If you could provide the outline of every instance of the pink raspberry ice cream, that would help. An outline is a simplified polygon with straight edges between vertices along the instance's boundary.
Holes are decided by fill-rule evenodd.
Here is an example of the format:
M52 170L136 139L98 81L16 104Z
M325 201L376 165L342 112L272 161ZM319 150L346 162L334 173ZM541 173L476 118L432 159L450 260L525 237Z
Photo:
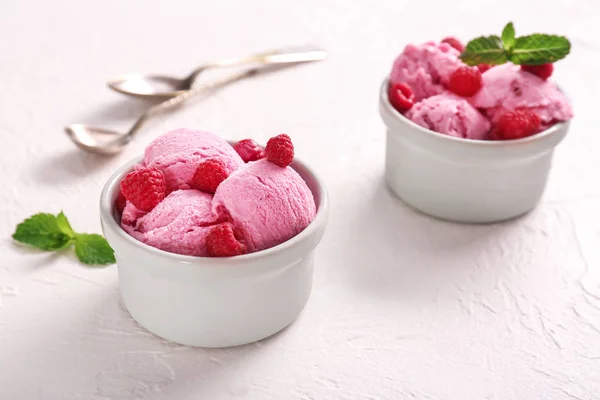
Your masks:
M544 127L559 121L569 120L574 115L568 100L553 82L541 78L531 73L524 71L518 66L508 63L490 69L483 74L483 87L477 94L470 99L471 104L485 112L492 122L496 122L502 114L519 109L530 109L538 115Z
M153 209L148 214L138 210L129 202L123 212L122 227L125 231L138 240L156 248L170 252L186 255L199 256L206 256L207 252L205 244L205 240L208 233L217 220L212 211L212 195L192 189L178 190L171 193ZM134 215L134 220L124 218L130 215Z
M245 164L241 158L227 142L215 134L210 132L186 129L178 129L167 133L157 138L146 148L143 162L143 166L159 168L164 174L167 184L167 192L179 189L189 189L191 181L200 162L212 158L216 158L224 162L229 174Z
M480 140L484 140L490 129L490 122L475 108L465 99L459 96L449 93L445 93L427 98L416 104L406 113L406 117L421 126L434 131L456 137Z
M181 129L162 135L149 145L141 165L155 168L166 177L168 196L147 213L137 208L128 200L121 215L121 226L129 235L146 244L165 251L192 256L230 256L267 249L288 240L306 228L315 217L316 207L312 193L300 175L286 163L281 166L273 162L280 154L281 147L271 155L272 160L263 159L245 164L230 144L211 133ZM223 162L230 173L217 187L215 195L190 188L190 182L196 172L202 173L203 169L197 167L202 161L216 158ZM231 222L235 231L220 229L224 222ZM131 188L133 194L144 188L144 181ZM289 137L284 135L287 139L290 153L293 158L293 146Z
M289 239L305 229L315 216L316 210L314 199L310 190L304 181L296 171L289 167L282 168L264 159L254 162L250 162L247 166L236 171L219 186L215 194L213 204L214 210L222 219L231 218L234 225L243 235L250 251L255 251L272 247Z
M469 66L461 60L458 48L465 48L456 38L445 39L453 44L429 42L419 45L409 44L396 59L391 70L388 85L388 98L390 105L400 113L420 126L439 133L460 138L479 140L505 140L518 139L532 135L548 128L558 122L567 121L573 117L573 111L567 98L549 78L554 68L553 64L519 66L509 62L497 66L484 64Z
M425 98L443 93L447 84L451 74L459 68L466 65L458 58L460 52L446 43L427 42L420 45L409 44L397 58L394 63L390 75L390 85L402 83L409 85L415 96L415 100L419 101Z

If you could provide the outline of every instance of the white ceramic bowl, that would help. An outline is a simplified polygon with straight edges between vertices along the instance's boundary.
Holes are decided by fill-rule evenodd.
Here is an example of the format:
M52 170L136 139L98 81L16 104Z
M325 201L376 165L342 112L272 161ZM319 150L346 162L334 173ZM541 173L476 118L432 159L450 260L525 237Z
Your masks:
M140 159L136 159L120 168L107 182L101 194L100 213L103 231L108 241L115 251L119 276L119 285L124 303L135 320L152 333L180 344L204 347L225 347L245 344L265 338L281 330L295 320L307 301L311 290L315 249L324 234L328 218L328 199L324 185L309 168L297 160L291 165L304 179L314 196L317 207L316 218L306 229L292 239L270 249L237 257L219 258L184 256L156 249L136 240L121 229L114 205L119 192L120 181Z
M385 78L380 91L379 111L387 127L386 162L386 181L391 190L400 198L413 207L432 216L452 221L472 223L486 223L500 221L519 216L531 210L539 201L545 188L555 146L566 136L570 122L559 123L540 133L524 139L504 141L485 141L457 138L431 131L414 123L395 110L388 100L388 80Z

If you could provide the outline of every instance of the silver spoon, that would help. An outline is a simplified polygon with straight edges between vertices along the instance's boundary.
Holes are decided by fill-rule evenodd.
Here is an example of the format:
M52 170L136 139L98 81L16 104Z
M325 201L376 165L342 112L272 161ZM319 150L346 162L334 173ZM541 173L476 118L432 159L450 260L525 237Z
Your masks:
M324 60L327 56L327 52L317 46L307 45L307 46L284 48L238 58L227 59L208 63L196 68L191 74L184 78L179 78L163 75L126 74L109 81L107 86L116 91L128 95L148 99L164 99L177 96L192 88L194 81L199 74L208 69L214 68L238 66L253 64L265 65L270 64L282 64Z
M150 117L174 107L199 94L211 91L235 82L250 76L270 70L274 67L260 67L237 73L221 79L212 83L196 87L150 108L136 121L129 131L125 133L113 130L81 124L75 124L65 127L65 132L74 143L80 148L86 151L98 154L106 155L110 155L118 153L123 150L126 145L130 143L133 137Z

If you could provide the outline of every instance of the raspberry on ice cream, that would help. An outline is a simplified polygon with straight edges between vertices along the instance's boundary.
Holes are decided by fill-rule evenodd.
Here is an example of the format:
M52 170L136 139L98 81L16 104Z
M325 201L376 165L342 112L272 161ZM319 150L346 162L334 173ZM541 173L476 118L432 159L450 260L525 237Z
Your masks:
M430 97L416 104L407 112L406 117L421 126L434 131L456 137L469 139L484 140L490 128L490 122L476 109L465 99L451 93L446 93Z
M219 184L226 179L228 175L227 168L221 160L217 159L210 159L200 162L190 183L190 186L196 189L207 193L214 194Z
M521 65L521 69L528 72L532 73L545 80L546 80L552 75L553 71L553 63L545 63L547 64L535 65Z
M407 111L413 106L414 102L414 95L411 89L408 85L404 83L394 85L390 85L388 89L388 97L390 102L394 108L398 111L402 113Z
M144 211L149 211L155 207L159 202L163 200L166 194L166 184L163 172L155 168L142 167L129 173L122 181L120 185L121 191L124 197L138 208Z
M209 256L218 257L228 257L245 254L247 250L247 246L235 236L234 226L228 222L224 222L212 228L208 234L206 240L207 251Z
M234 150L238 153L244 162L256 161L260 159L265 157L264 151L260 145L251 139L243 139L238 142L233 146Z
M481 89L482 81L481 73L478 67L473 67L463 66L454 71L449 78L448 87L451 91L460 96L469 97L474 95Z
M390 76L390 85L395 85L401 83L407 84L412 90L415 96L415 101L419 101L425 98L439 94L445 91L445 86L449 81L450 75L460 67L467 66L458 58L460 52L447 43L426 42L426 43L419 45L408 44L394 62Z
M443 39L442 38L442 43L446 43L448 44L457 50L462 53L465 49L465 47L460 40L454 37L447 37Z
M533 135L540 130L541 122L539 117L531 110L526 109L524 110L517 110L503 114L500 117L494 131L494 139L499 140L511 140L518 139Z
M267 160L281 167L286 167L292 163L294 156L294 146L289 136L285 134L281 134L269 139L265 148L265 152Z

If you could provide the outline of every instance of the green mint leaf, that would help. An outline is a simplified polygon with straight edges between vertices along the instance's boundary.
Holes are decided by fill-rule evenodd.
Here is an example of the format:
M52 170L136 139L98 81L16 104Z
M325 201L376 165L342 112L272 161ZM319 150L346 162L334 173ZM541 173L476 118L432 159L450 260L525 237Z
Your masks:
M59 226L60 230L71 238L75 237L75 233L72 228L67 218L64 214L62 210L56 217L58 226Z
M509 22L504 28L501 36L504 48L507 53L510 54L515 42L515 33L514 26L512 22Z
M507 58L505 52L501 39L497 36L489 36L485 37L481 37L471 40L467 45L460 57L462 61L469 65L488 64L501 64L507 62Z
M12 237L17 241L45 251L52 251L61 249L67 247L71 242L72 236L64 232L64 222L59 223L58 218L52 214L44 213L38 213L27 219L18 225L15 232Z
M75 253L80 261L83 263L93 265L104 265L116 263L113 250L108 243L105 238L97 234L77 234L75 237Z
M18 225L15 232L12 237L17 241L37 248L42 250L51 251L59 250L67 247L73 243L75 244L75 252L78 258L82 263L89 264L103 265L115 263L115 258L113 250L105 239L101 235L93 234L79 234L74 232L67 218L62 211L57 215L46 213L39 213L32 216Z
M520 64L537 65L556 62L569 54L571 45L568 39L562 36L539 34L530 35L516 38L510 56L510 61L516 64Z

